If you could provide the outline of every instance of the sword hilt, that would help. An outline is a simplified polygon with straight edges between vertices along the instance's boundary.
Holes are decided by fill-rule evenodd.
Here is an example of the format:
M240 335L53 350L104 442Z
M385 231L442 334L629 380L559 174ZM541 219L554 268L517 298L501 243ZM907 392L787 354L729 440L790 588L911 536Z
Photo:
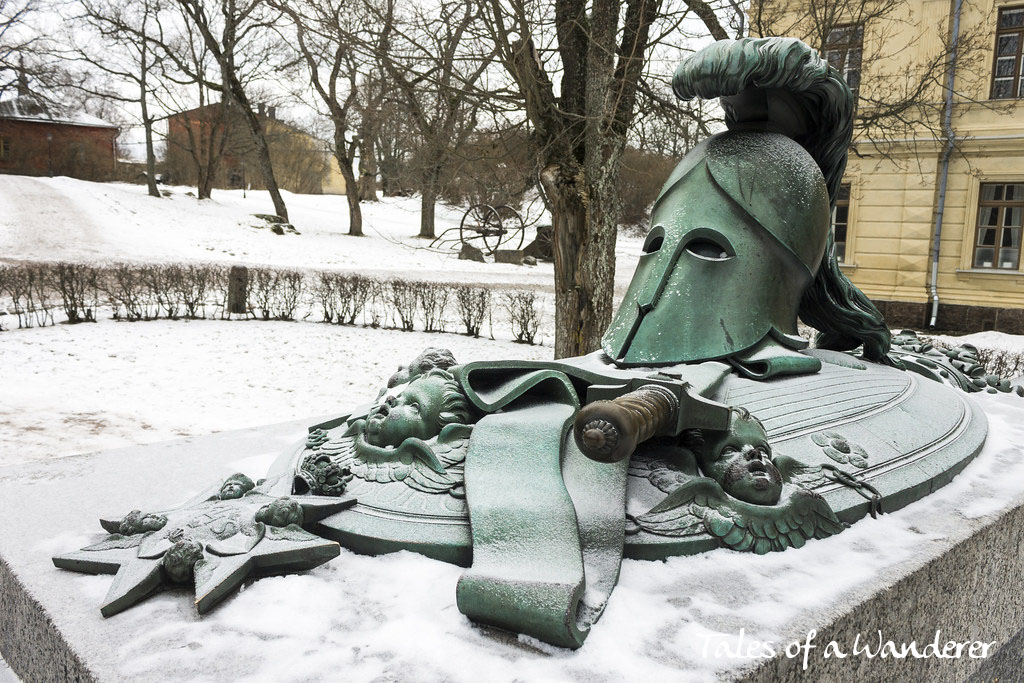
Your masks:
M670 390L655 384L647 384L631 392L610 400L596 401L585 406L578 412L574 426L574 436L576 444L587 457L600 462L613 463L629 457L640 443L660 434L671 433L678 421L680 404L678 399Z

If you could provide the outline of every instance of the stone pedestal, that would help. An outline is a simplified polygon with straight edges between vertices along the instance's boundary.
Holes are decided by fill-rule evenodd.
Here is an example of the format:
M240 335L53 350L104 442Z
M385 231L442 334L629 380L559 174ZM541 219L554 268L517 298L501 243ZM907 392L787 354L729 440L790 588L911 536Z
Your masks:
M316 419L0 469L0 654L23 680L157 680L261 678L267 680L471 679L640 680L964 680L973 676L1020 678L1024 593L1018 589L1024 570L1024 464L1019 443L1024 426L1008 431L1006 420L993 419L991 443L950 485L896 513L862 521L837 536L808 543L804 548L761 557L724 550L661 562L627 560L606 612L581 650L571 652L469 623L455 606L455 586L462 569L406 552L370 558L349 552L306 574L259 579L202 618L196 613L191 590L167 591L107 620L98 611L112 577L83 575L55 569L50 557L103 538L97 519L141 507L155 509L177 504L212 481L239 470L260 477L279 453L299 441ZM960 659L895 659L849 654L856 639L877 650L878 631L898 645L915 640L920 651L941 629L940 648L949 640L991 642L984 659L971 659L965 646ZM785 647L816 630L805 671L801 656L785 657ZM771 643L778 655L770 660L759 656L752 643ZM835 640L848 657L823 657L828 641Z

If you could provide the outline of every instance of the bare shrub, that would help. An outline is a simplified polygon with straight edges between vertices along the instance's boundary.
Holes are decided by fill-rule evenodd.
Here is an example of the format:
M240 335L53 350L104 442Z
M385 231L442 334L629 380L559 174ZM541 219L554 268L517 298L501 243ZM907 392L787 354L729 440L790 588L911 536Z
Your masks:
M374 328L380 327L387 315L389 289L385 283L375 278L368 278L368 290L366 300L366 305L363 310L363 316L364 324Z
M376 301L371 302L371 299L379 298L381 284L371 278L357 274L337 274L335 278L336 314L338 324L354 325L357 317L370 304L375 305ZM378 327L380 323L379 317L373 326Z
M220 309L219 314L220 319L227 320L231 318L230 306L232 282L230 266L210 266L212 279L210 286L214 294L214 304ZM246 291L247 295L249 291L247 284Z
M302 298L304 290L304 277L300 271L291 270L275 271L272 301L272 311L274 319L290 321L295 319L295 313Z
M970 344L976 351L977 362L984 368L984 372L976 372L976 376L995 375L1005 378L1013 378L1024 373L1024 353L1012 350L992 347L980 347ZM919 339L943 351L951 352L961 347L959 344L926 335L918 335Z
M264 320L270 320L274 313L274 303L277 274L273 269L258 267L250 267L248 271L247 299L254 315L258 314Z
M183 278L182 267L176 264L153 264L139 267L156 313L151 317L158 317L162 311L166 318L174 320L178 318L181 307L179 295Z
M321 307L323 318L323 322L330 323L336 319L337 315L337 287L338 275L334 273L323 271L318 271L315 282L313 286L313 295Z
M9 268L6 277L6 291L11 300L12 307L17 318L19 329L33 327L33 315L34 303L31 278L28 265L24 264Z
M0 286L10 299L10 305L18 320L18 328L28 328L55 324L53 313L55 294L53 283L52 265L27 263L3 268L3 276L0 279Z
M392 312L396 317L396 321L401 329L405 331L413 331L415 315L418 308L418 299L417 292L420 283L398 279L389 281L388 292L388 300L393 308Z
M134 264L119 262L111 265L104 271L101 286L113 310L113 318L118 319L123 318L130 321L136 321L149 318L149 292L142 271Z
M53 302L55 293L52 286L52 266L48 264L35 264L29 267L30 279L30 285L34 301L34 308L33 312L37 325L44 327L48 321L51 326L55 324L52 309L56 306Z
M483 322L489 317L491 305L491 291L487 288L468 285L461 285L455 288L455 299L459 317L466 334L475 337L479 337Z
M177 296L184 307L185 317L190 319L205 318L205 307L209 296L220 287L221 268L214 265L190 265L181 266L180 278L177 283L176 288Z
M537 293L531 290L508 292L504 294L504 307L508 313L515 341L521 343L533 344L540 324L540 311L537 305Z
M451 288L449 284L434 282L419 282L417 295L424 322L424 329L428 332L444 332L445 317L450 297Z
M96 322L95 313L99 303L98 280L99 269L88 264L61 262L54 266L52 272L53 284L61 298L64 311L69 323Z
M986 368L989 374L998 375L1005 378L1014 378L1024 373L1024 353L1005 349L987 349L980 349L978 354L979 360Z
M8 306L6 305L5 298L9 296L8 291L8 282L11 275L12 267L4 264L0 264L0 314L6 314ZM3 317L0 315L0 331L4 331L3 322ZM13 304L9 307L13 309Z

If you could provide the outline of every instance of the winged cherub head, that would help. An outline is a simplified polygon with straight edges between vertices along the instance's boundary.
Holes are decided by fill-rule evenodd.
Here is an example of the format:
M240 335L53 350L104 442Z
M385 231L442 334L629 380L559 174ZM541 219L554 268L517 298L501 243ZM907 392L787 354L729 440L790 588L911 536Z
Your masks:
M774 505L778 503L782 492L783 480L780 472L772 461L772 453L765 430L760 421L745 409L736 407L731 409L729 429L709 437L700 430L691 430L683 434L683 444L696 454L700 468L705 475L715 480L727 494L741 501L759 505Z
M452 374L445 370L435 368L413 380L399 394L381 397L368 414L364 428L364 438L369 444L381 447L399 447L408 437L426 440L438 435L445 426L452 423L467 424L472 421L472 410L464 392Z
M247 476L243 473L235 473L226 479L221 486L217 498L221 500L225 500L238 499L242 497L248 492L255 488L255 483Z

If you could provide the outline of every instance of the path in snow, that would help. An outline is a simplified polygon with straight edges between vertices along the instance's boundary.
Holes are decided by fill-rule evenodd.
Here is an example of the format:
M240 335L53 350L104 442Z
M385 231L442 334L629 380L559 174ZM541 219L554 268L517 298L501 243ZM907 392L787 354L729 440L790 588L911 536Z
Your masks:
M17 259L26 252L46 258L51 254L60 255L70 252L77 254L77 260L101 259L109 258L110 248L101 230L92 220L93 213L88 205L83 206L77 201L78 197L64 192L58 187L42 179L23 176L2 175L0 183L0 254L5 258Z

